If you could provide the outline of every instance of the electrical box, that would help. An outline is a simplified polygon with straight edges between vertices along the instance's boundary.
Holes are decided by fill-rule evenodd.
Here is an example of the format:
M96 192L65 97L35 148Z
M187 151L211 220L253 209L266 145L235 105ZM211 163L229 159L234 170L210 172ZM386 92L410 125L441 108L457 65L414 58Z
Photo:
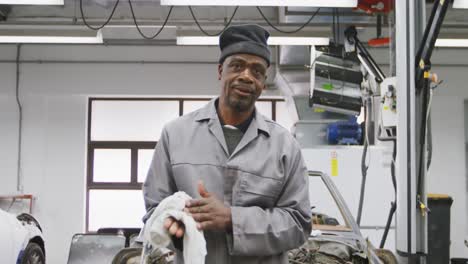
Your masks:
M381 124L384 129L391 129L396 127L397 123L397 91L396 84L397 80L395 76L390 78L386 78L380 85L381 91Z

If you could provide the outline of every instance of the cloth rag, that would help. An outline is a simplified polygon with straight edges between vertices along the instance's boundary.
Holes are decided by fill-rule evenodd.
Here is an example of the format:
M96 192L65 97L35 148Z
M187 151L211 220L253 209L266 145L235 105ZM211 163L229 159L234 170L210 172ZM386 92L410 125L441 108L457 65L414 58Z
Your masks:
M145 224L144 233L144 238L155 248L160 248L167 247L172 243L171 236L166 228L164 228L164 222L168 217L172 217L177 220L185 224L185 230L183 238L183 257L185 263L200 264L205 264L205 257L207 253L206 248L206 242L202 231L198 230L196 226L196 223L192 216L183 211L186 201L193 199L184 192L178 192L161 201Z

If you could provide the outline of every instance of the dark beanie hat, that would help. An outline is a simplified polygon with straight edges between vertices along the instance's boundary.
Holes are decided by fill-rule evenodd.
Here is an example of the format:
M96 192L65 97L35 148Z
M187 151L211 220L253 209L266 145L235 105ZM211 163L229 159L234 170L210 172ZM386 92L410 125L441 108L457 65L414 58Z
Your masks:
M241 25L228 27L221 35L219 39L219 44L221 51L221 55L219 61L222 64L227 57L234 54L244 53L249 54L256 55L265 59L269 67L270 64L270 51L267 44L267 40L270 34L263 28L257 25Z

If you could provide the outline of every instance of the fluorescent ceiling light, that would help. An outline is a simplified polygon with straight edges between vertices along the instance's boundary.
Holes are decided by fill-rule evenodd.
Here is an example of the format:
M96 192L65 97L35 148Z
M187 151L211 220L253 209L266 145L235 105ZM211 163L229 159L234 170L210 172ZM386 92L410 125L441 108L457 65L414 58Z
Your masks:
M435 46L438 47L468 47L468 39L448 39L440 38L436 40Z
M64 5L64 0L0 0L0 4L13 5Z
M255 0L257 1L251 0L160 0L161 5L178 6L291 6L314 7L357 7L357 0Z
M468 9L468 0L455 0L453 4L453 8Z
M288 37L270 36L268 40L268 45L284 45L317 46L325 46L329 45L329 38L319 37ZM202 36L177 36L177 45L219 45L219 37L215 36L216 37Z
M110 25L112 26L107 26L102 29L102 33L104 41L113 40L144 40L140 33L136 29L134 25L130 26L120 25ZM174 41L176 38L176 34L177 26L168 26L166 25L160 33L153 41L166 40L170 40ZM142 32L147 35L153 35L160 30L161 26L159 25L143 25L139 27Z
M62 32L55 30L48 31L44 30L38 30L30 32L26 31L10 30L0 30L0 43L52 43L75 44L98 44L103 43L102 34L100 30L96 32L89 30L85 32L79 32L82 34L73 34L73 31L69 32Z

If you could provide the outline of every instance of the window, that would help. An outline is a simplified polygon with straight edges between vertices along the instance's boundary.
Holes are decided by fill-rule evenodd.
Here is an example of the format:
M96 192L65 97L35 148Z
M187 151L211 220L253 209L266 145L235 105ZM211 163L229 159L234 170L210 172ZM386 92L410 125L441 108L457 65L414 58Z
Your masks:
M206 105L212 98L90 98L88 112L88 148L86 210L86 231L94 231L106 227L142 227L142 220L145 211L141 189L152 159L153 150L159 139L162 129L166 123L180 116L194 111ZM256 104L258 111L269 118L276 120L282 125L289 129L290 120L282 99L260 99Z
M316 204L311 204L313 217L312 217L314 228L319 230L326 231L352 231L348 223L345 219L342 212L335 199L331 193L329 187L325 183L320 175L313 174L309 174L309 196L320 197L320 199L309 199Z

